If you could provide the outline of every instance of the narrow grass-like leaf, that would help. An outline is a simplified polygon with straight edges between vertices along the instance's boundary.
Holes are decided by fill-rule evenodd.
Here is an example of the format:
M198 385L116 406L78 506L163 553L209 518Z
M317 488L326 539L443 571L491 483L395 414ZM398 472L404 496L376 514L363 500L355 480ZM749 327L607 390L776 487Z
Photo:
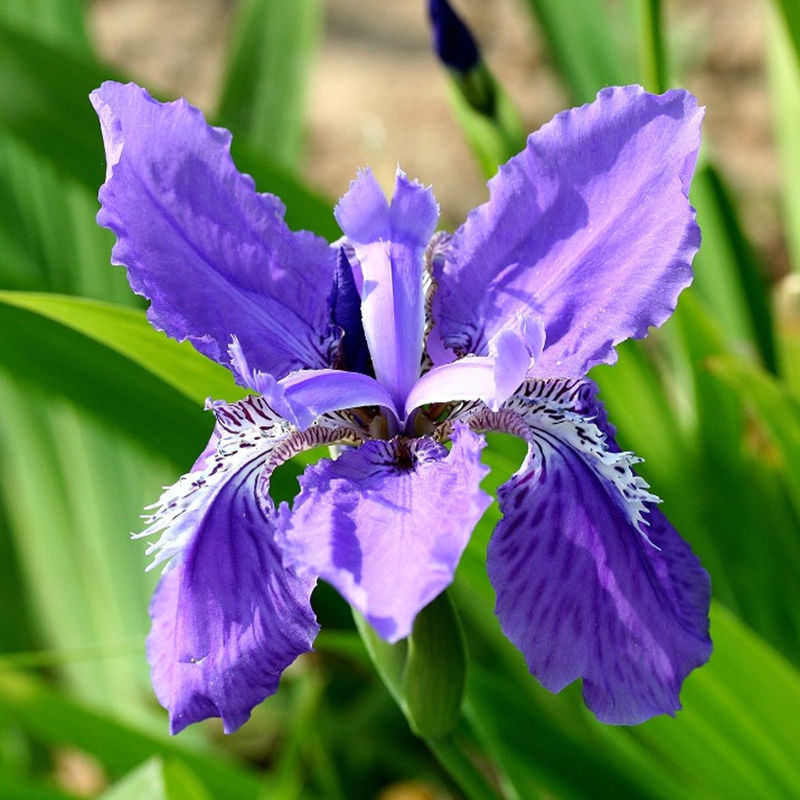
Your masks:
M237 399L244 396L244 391L234 385L231 373L200 354L190 344L175 342L150 326L143 312L93 300L49 294L0 292L0 304L27 310L67 327L100 344L147 370L167 384L200 405L209 394L217 398Z
M88 94L105 80L119 79L113 70L3 24L0 19L0 83L15 87L13 92L0 92L0 125L25 143L32 150L95 193L106 176L99 125L88 99ZM251 152L246 143L234 140L233 151L239 168L254 177L260 191L268 191L281 197L287 205L287 219L293 227L314 230L323 235L340 236L332 215L332 205L322 201L285 170L278 168L260 152Z
M186 393L166 384L149 369L116 352L104 343L40 314L8 303L0 302L0 328L5 333L0 339L0 367L28 385L70 400L116 430L171 459L183 468L188 468L203 447L214 422L203 410L199 399L190 400ZM173 344L164 337L164 348L169 349ZM144 320L140 329L145 330Z
M646 745L654 757L691 789L694 797L794 797L800 795L800 772L796 769L800 756L800 740L797 736L797 720L800 716L800 673L717 603L712 608L712 631L716 649L709 664L693 674L685 684L682 696L684 707L675 720L662 717L630 730L628 734Z
M94 189L102 183L105 171L100 143L99 124L88 100L88 94L104 80L115 77L111 70L101 67L90 59L58 47L0 22L0 78L6 87L14 86L14 91L0 92L0 124L54 164L63 172Z
M664 16L660 0L641 0L638 4L641 21L640 47L643 79L642 84L648 91L659 94L664 92L668 87L668 73L666 59L666 49L664 33Z
M779 455L795 507L800 515L800 402L775 379L739 358L722 356L710 361L708 365L713 374L736 390L755 412L760 432L768 435L775 453Z
M793 0L775 0L775 5L782 17L790 40L796 56L800 60L800 6Z
M254 798L259 795L260 781L250 773L206 752L190 749L177 740L152 736L89 708L48 687L41 681L32 676L0 666L0 701L24 729L39 740L52 745L69 743L96 756L114 778L123 776L156 754L181 761L195 774L215 798Z
M798 135L797 122L800 117L800 6L793 0L779 0L776 5L783 11L782 15L771 7L767 7L767 64L776 143L780 160L780 173L784 227L792 268L800 272L800 139Z
M246 141L250 150L268 156L274 164L290 171L296 171L301 151L303 112L309 72L321 28L322 10L320 0L244 0L237 5L232 49L218 114L219 124L229 128Z
M0 421L0 438L5 468L0 479L0 490L12 524L15 550L25 582L26 593L37 621L39 642L60 652L59 671L81 695L124 716L145 716L139 698L150 693L142 644L147 629L146 604L155 576L144 574L145 559L142 547L129 542L129 532L140 529L139 510L159 493L159 488L175 474L163 461L147 457L122 441L110 440L105 429L85 419L75 409L39 391L21 391L5 378L0 384L3 415ZM80 652L93 647L91 655Z
M81 0L5 0L0 6L0 18L3 22L23 31L30 33L57 46L68 48L79 53L89 51L90 47L85 24L85 8Z
M773 373L776 369L776 355L771 316L762 268L743 232L729 191L722 178L713 166L706 164L698 171L693 184L691 198L698 211L697 218L703 234L703 245L694 262L696 290L701 294L731 342L739 346L750 347L760 358L765 367Z
M68 793L50 785L44 781L38 783L15 776L0 773L0 796L9 800L78 800L78 795Z
M151 800L210 800L210 796L197 777L180 761L174 758L166 761L159 757L153 757L124 777L100 796L100 800L140 800L144 798Z
M95 224L97 186L91 189L59 172L49 160L0 127L0 203L4 212L0 216L0 289L43 290L90 296L132 305L137 300L129 290L123 269L111 269L109 264L113 235Z
M621 85L635 82L637 75L633 57L621 52L618 46L620 39L614 25L610 24L606 8L596 0L528 0L531 9L535 14L544 33L557 69L566 83L575 103L591 102L600 88L610 85Z

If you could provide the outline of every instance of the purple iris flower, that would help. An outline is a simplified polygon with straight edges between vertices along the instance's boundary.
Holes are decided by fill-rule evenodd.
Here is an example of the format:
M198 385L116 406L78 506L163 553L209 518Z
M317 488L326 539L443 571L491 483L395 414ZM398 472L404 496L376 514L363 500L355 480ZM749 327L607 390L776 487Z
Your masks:
M629 724L678 709L681 681L708 658L709 576L657 507L658 500L632 468L638 459L619 449L587 370L616 359L614 345L664 322L691 277L690 263L701 239L687 195L699 145L701 112L692 96L680 90L654 97L638 87L605 88L593 103L555 116L489 183L490 196L452 236L436 232L438 208L431 191L398 172L390 202L368 169L360 173L334 211L344 236L334 244L287 227L279 198L256 192L251 178L237 172L229 154L230 133L207 125L200 112L183 101L161 104L136 85L105 84L91 95L102 125L108 164L98 221L117 235L112 262L126 266L133 290L149 299L151 324L228 368L253 394L238 402L208 401L217 422L209 443L191 470L162 495L142 535L160 535L150 549L165 569L152 601L148 652L156 694L170 713L173 733L204 717L221 716L226 732L240 727L257 703L276 691L282 671L312 645L318 628L309 598L318 578L333 584L387 642L409 635L417 613L448 586L472 531L492 499L479 486L488 469L480 463L484 431L509 432L528 443L526 460L497 493L502 516L488 547L487 562L500 624L540 682L553 692L582 677L585 703L604 722ZM275 507L268 491L272 472L294 454L321 445L337 445L338 456L306 468L293 502Z

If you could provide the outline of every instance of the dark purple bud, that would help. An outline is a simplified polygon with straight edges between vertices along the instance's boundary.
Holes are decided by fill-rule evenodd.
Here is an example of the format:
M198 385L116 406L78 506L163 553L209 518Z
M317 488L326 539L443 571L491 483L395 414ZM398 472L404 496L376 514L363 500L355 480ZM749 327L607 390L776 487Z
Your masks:
M460 72L465 73L473 69L480 60L479 52L474 38L464 23L456 14L446 0L429 0L429 14L433 29L433 41L436 52L443 63Z

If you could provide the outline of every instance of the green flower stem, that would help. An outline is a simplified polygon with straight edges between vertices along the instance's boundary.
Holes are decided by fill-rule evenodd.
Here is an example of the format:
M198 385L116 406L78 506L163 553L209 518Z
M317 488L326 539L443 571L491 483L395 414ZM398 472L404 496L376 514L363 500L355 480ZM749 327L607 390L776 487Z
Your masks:
M502 795L490 784L485 775L478 767L468 753L464 744L460 737L452 733L447 736L439 739L425 739L426 744L442 766L461 789L469 800L498 800Z
M667 88L667 74L666 53L663 26L663 14L660 0L642 0L641 9L641 48L642 78L644 87L649 91L656 93L663 93Z

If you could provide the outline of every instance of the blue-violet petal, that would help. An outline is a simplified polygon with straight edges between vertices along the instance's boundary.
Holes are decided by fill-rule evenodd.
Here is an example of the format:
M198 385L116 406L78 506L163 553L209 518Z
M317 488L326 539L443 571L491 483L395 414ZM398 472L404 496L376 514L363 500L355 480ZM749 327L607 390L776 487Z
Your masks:
M699 148L702 111L689 93L676 90L657 97L632 86L603 89L591 104L562 113L529 137L526 149L506 163L489 183L490 201L474 210L454 235L444 268L435 276L439 285L432 309L443 341L458 353L485 354L491 337L519 312L539 314L545 326L547 344L533 374L539 378L583 377L594 364L616 360L614 346L627 338L644 336L650 326L660 326L674 310L679 292L691 282L691 262L701 239L687 195Z
M490 541L487 557L488 574L497 594L496 612L506 636L522 651L532 673L553 692L582 677L584 701L603 723L636 724L660 713L674 714L680 707L679 690L686 675L709 659L712 646L708 635L709 579L699 562L654 503L645 483L632 472L633 456L619 452L602 421L604 416L596 400L580 414L539 400L525 400L518 407L529 406L532 412L524 417L529 443L528 457L519 472L498 490L498 498L503 516ZM578 399L585 405L586 393Z
M478 486L488 470L478 462L485 441L462 425L454 431L452 452L430 439L370 440L357 449L344 451L337 459L309 467L301 478L301 490L291 509L282 503L278 518L278 540L286 555L286 563L303 573L318 575L333 585L367 620L382 638L394 642L410 634L416 614L450 584L457 564L473 530L491 500Z
M331 338L329 306L336 254L324 240L308 232L291 232L284 222L284 208L278 197L256 193L252 179L237 172L229 152L231 135L226 131L208 126L200 111L183 101L159 104L137 85L108 82L90 95L101 122L107 157L107 179L100 191L102 206L97 221L117 234L112 262L126 266L133 291L150 299L149 320L176 340L189 340L203 354L229 368L228 347L235 334L251 366L278 378L299 367L328 367Z

